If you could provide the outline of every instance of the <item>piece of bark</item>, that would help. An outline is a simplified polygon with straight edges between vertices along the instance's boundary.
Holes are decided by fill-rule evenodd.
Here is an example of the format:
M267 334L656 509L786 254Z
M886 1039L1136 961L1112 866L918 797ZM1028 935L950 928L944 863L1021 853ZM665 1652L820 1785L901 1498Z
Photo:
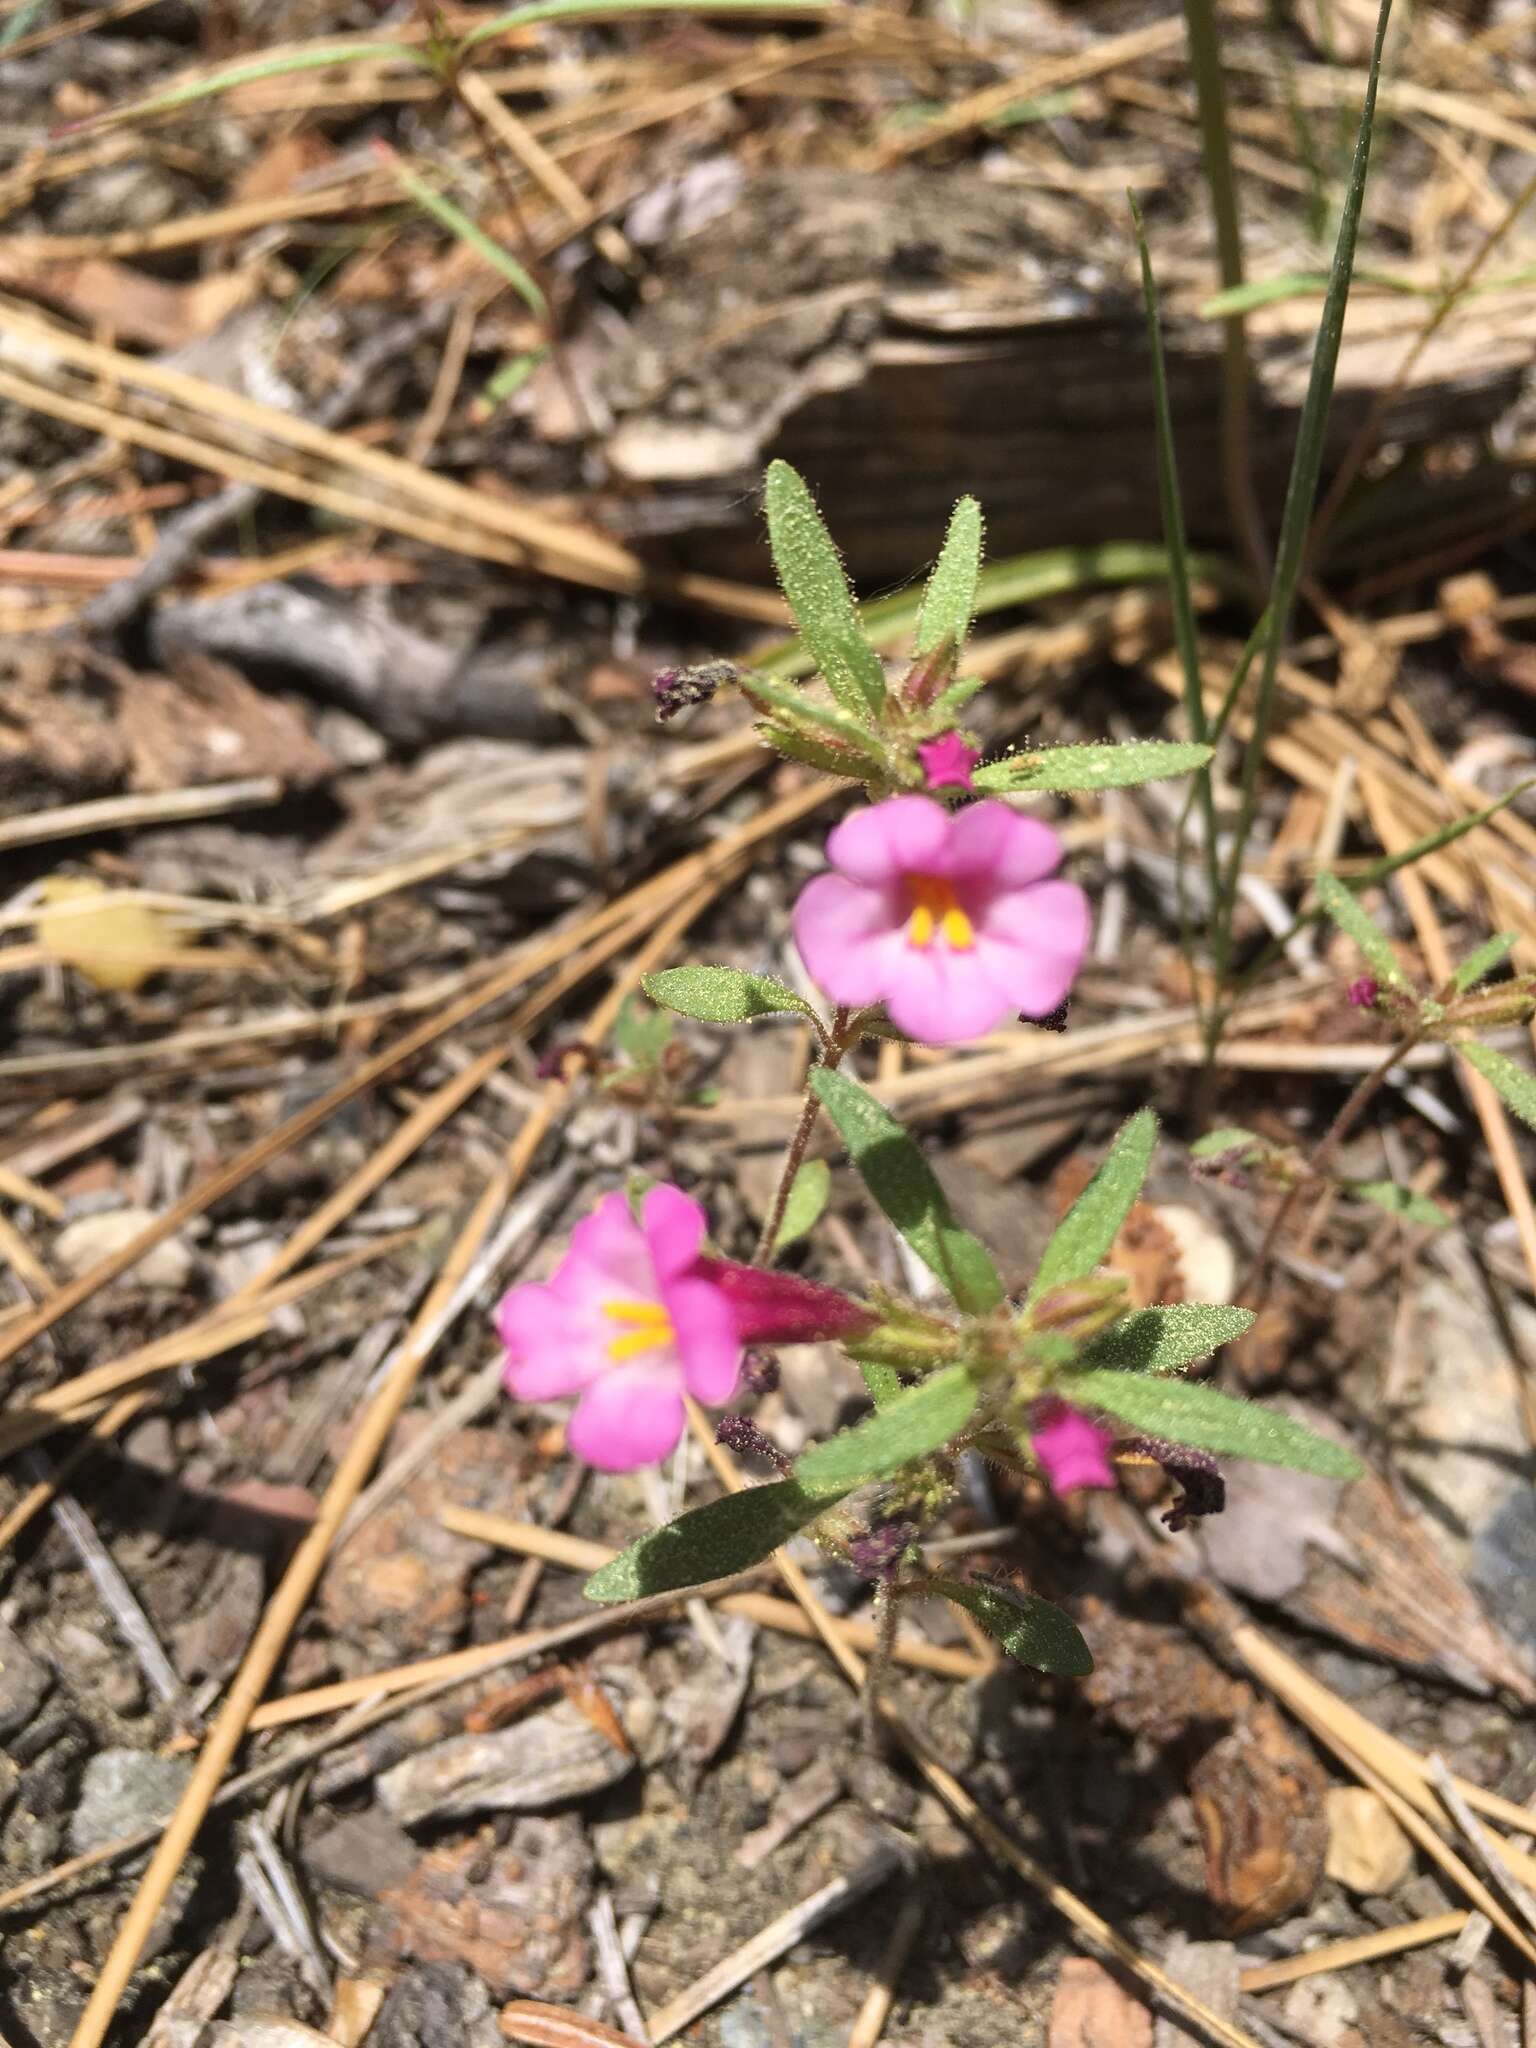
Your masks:
M616 473L644 487L608 510L614 528L661 542L692 567L763 581L767 567L755 495L765 461L780 455L804 470L856 579L879 583L931 557L957 493L972 490L986 506L991 553L1162 538L1146 336L1131 243L1106 254L1101 218L1078 199L1005 186L969 170L860 173L820 168L750 177L729 209L659 251L656 292L609 344L596 384L616 420L606 451ZM1430 445L1464 435L1481 438L1518 404L1528 353L1529 296L1425 351L1383 423L1382 438L1404 455L1382 492L1331 543L1359 563L1400 544L1406 521L1512 503L1512 472L1491 460L1454 476L1414 458ZM1203 250L1160 253L1171 407L1178 424L1181 491L1192 541L1231 547L1220 465L1220 327L1193 316L1210 270ZM1257 502L1280 504L1316 331L1315 300L1249 315L1254 388L1252 452ZM1422 316L1417 305L1356 293L1328 424L1328 454L1340 454L1395 371ZM601 345L595 321L582 339Z
M1153 2048L1153 2017L1148 2009L1096 1960L1082 1957L1067 1957L1062 1962L1050 2016L1047 2048Z

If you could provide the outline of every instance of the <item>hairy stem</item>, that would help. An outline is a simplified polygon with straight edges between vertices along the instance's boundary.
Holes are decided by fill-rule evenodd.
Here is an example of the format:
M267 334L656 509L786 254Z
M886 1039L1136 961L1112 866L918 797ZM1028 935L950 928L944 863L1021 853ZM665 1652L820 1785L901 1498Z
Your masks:
M1357 1083L1318 1145L1305 1174L1288 1189L1275 1212L1241 1289L1240 1298L1252 1306L1261 1301L1269 1264L1286 1223L1304 1193L1326 1179L1336 1155L1386 1081L1389 1074L1420 1041L1423 1028L1417 1024L1394 1044L1383 1060Z
M795 1178L803 1162L821 1106L807 1079L805 1096L797 1123L786 1150L778 1184L763 1225L752 1261L757 1266L768 1262L779 1233ZM830 1069L837 1067L847 1049L844 1038L850 1011L843 1006L835 1012L831 1032L823 1037L820 1064Z

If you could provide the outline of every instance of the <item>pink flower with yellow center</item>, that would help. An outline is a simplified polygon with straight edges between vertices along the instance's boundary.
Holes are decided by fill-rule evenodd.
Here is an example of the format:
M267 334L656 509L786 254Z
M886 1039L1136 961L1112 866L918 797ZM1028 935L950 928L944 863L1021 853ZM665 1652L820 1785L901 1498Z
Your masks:
M839 1005L860 1007L883 1000L897 1028L926 1044L954 1043L986 1034L1011 1014L1045 1017L1061 1005L1083 960L1089 935L1088 899L1077 885L1054 877L1064 849L1053 830L997 801L984 801L953 814L925 795L900 795L850 815L829 837L826 854L833 870L806 885L792 916L796 944L812 978Z
M511 1290L501 1303L497 1326L508 1353L503 1382L512 1395L527 1402L577 1395L566 1439L574 1454L603 1470L624 1471L655 1461L675 1447L685 1424L684 1394L718 1407L736 1391L745 1344L800 1342L862 1336L878 1319L860 1303L815 1282L703 1256L707 1220L701 1207L672 1185L659 1185L646 1192L638 1223L624 1194L611 1193L575 1228L565 1257L547 1283L526 1283Z

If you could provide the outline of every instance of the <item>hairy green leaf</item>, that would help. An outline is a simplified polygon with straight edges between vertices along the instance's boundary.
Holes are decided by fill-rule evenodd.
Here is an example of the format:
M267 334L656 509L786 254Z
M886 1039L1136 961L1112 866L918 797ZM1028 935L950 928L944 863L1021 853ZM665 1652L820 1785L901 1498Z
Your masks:
M819 702L802 691L785 688L755 671L745 671L738 686L754 707L777 720L800 725L809 724L823 730L844 745L859 751L875 762L883 761L884 756L880 741L863 722L831 706Z
M915 1460L943 1447L965 1426L976 1406L979 1391L969 1369L957 1363L932 1374L882 1406L872 1416L803 1453L794 1466L794 1479L809 1492L844 1491L873 1478L890 1477Z
M1158 1120L1151 1108L1143 1108L1126 1121L1092 1179L1057 1228L1048 1243L1026 1300L1032 1303L1051 1288L1092 1275L1105 1258L1146 1177L1158 1136Z
M895 1366L880 1357L854 1353L855 1359L876 1409L885 1409L905 1391L906 1383Z
M1083 744L1026 751L976 768L973 777L976 788L1006 793L1088 791L1125 787L1193 772L1210 762L1214 750L1208 745L1189 742L1144 741L1122 744Z
M920 609L915 640L915 652L920 656L931 652L948 638L957 661L970 626L982 558L983 524L981 509L974 497L961 497L952 515L941 554L927 582Z
M605 1605L666 1592L683 1590L740 1572L761 1561L835 1503L848 1488L812 1494L794 1480L783 1480L725 1495L636 1540L586 1581L585 1597Z
M1080 1356L1084 1366L1160 1375L1176 1372L1243 1334L1255 1320L1253 1312L1237 1306L1187 1303L1148 1307L1131 1313L1089 1343Z
M1399 988L1407 986L1405 978L1388 939L1368 916L1354 895L1331 873L1323 872L1316 877L1315 888L1320 905L1337 926L1354 942L1383 983Z
M1003 1590L976 1582L936 1578L926 1582L925 1590L943 1596L966 1610L1021 1664L1059 1676L1082 1677L1093 1671L1094 1661L1087 1644L1074 1623L1058 1606L1028 1593Z
M973 1314L986 1314L1004 1298L995 1266L982 1244L955 1222L946 1199L918 1146L889 1111L857 1083L836 1070L815 1068L809 1081L837 1127L867 1188L896 1229L936 1276L961 1308Z
M720 965L697 965L657 971L643 978L642 987L652 1001L680 1014L709 1023L726 1024L790 1012L814 1016L812 1006L790 988L770 977Z
M1506 957L1516 942L1518 935L1512 931L1495 935L1465 958L1457 968L1452 978L1452 986L1456 993L1466 993L1486 978Z
M1391 1180L1352 1181L1345 1184L1349 1194L1406 1220L1433 1228L1445 1227L1452 1223L1453 1216L1428 1196Z
M669 1016L648 1007L630 995L621 1007L614 1029L615 1041L620 1051L636 1066L647 1068L655 1065L673 1037L673 1026Z
M1536 1129L1536 1077L1495 1049L1474 1040L1457 1043L1455 1050L1495 1088L1508 1107L1527 1124Z
M881 659L864 638L840 558L804 481L787 463L776 459L769 467L765 483L764 502L773 559L783 591L816 664L836 699L851 714L878 714L886 697Z
M809 1233L825 1209L830 1190L830 1170L826 1161L813 1158L802 1162L791 1185L778 1231L771 1250L775 1256Z
M1207 1384L1176 1378L1154 1378L1142 1373L1092 1368L1062 1376L1054 1390L1073 1405L1104 1413L1130 1425L1137 1432L1226 1455L1245 1458L1342 1479L1356 1478L1363 1469L1350 1452L1280 1413L1225 1395Z

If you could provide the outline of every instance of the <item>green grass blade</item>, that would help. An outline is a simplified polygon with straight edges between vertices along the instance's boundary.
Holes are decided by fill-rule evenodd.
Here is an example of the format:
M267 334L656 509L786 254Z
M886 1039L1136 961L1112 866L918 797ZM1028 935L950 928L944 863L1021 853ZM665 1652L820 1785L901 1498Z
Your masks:
M548 320L548 305L544 294L523 265L450 200L417 175L390 151L386 156L401 185L417 205L482 258L484 262L506 280L540 321Z
M459 46L469 51L492 39L538 23L555 20L600 20L675 12L715 15L742 13L787 16L804 13L819 16L825 11L821 0L534 0L534 4L524 5L475 28Z
M189 106L248 84L352 62L386 58L404 59L419 67L431 68L425 53L410 45L386 41L358 41L323 45L270 58L253 60L187 83L69 126L71 132L102 132L109 127Z
M1289 631L1312 509L1321 473L1326 425L1336 373L1368 171L1383 48L1392 0L1381 0L1363 107L1339 229L1286 496L1269 603L1269 622L1254 713L1254 723L1242 769L1240 808L1220 903L1216 907L1215 953L1218 982L1226 980L1238 881L1257 812L1258 785L1273 711L1280 658Z

